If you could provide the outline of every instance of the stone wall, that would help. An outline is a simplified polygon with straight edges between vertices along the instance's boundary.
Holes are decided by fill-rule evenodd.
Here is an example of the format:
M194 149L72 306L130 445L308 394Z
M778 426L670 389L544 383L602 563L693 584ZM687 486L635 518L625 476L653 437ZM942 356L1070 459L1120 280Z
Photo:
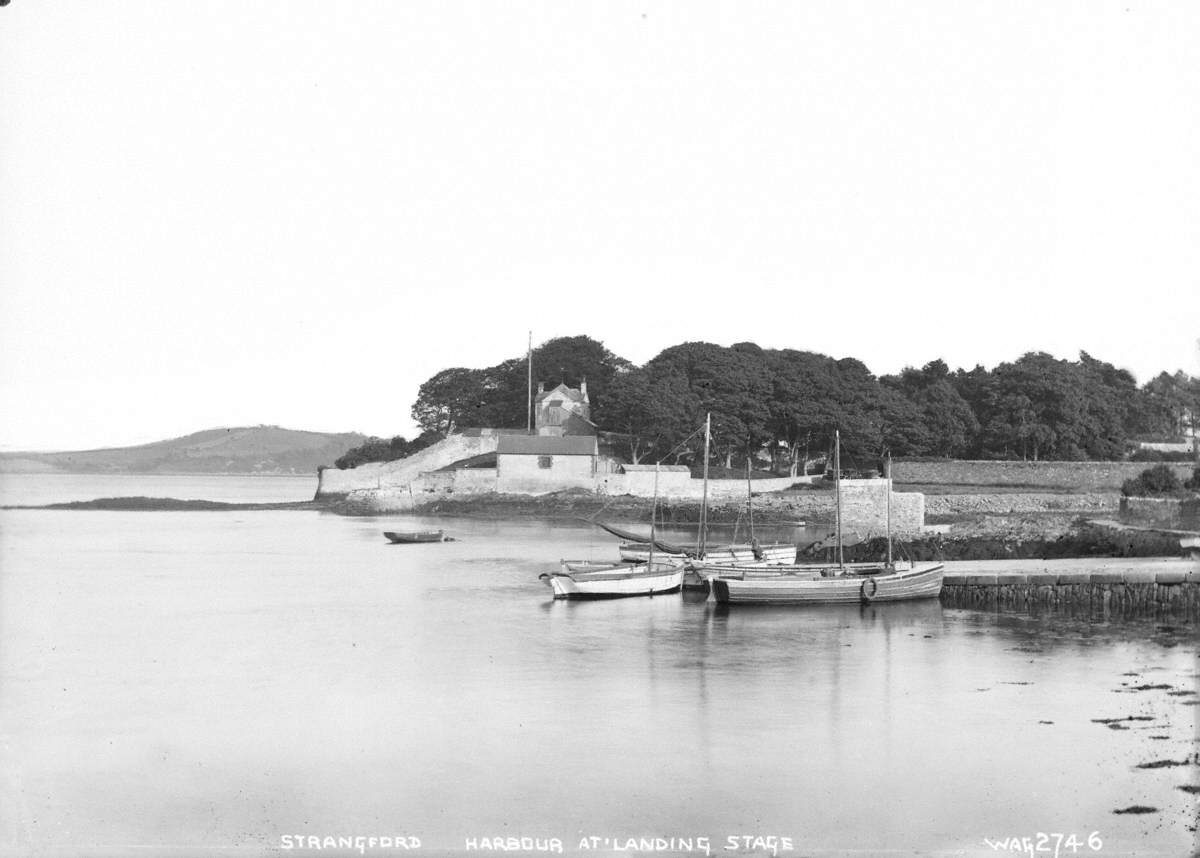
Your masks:
M496 484L496 492L513 494L544 494L571 488L581 488L591 491L595 491L596 481L593 466L593 457L584 455L504 455L499 457ZM538 460L549 461L549 467L541 467Z
M715 500L730 500L745 499L746 491L746 480L709 480L709 497ZM812 483L814 479L803 477L784 477L755 479L751 483L752 489L755 494L784 491L797 484L804 483ZM696 488L702 490L702 480L696 480ZM698 491L694 497L701 496Z
M655 472L653 468L636 467L626 470L622 473L612 472L598 475L597 484L597 492L610 495L631 495L641 497L653 497L655 488ZM690 469L685 466L664 466L659 469L657 479L659 497L685 496L690 492L691 476Z
M1177 443L1161 442L1138 442L1139 449L1168 453L1189 453L1194 451L1194 443L1191 439L1186 441Z
M1182 562L1135 565L1135 561L1098 558L1090 560L1100 571L1062 571L953 574L947 564L941 595L943 606L981 610L1047 611L1094 616L1173 616L1194 621L1200 617L1200 568L1194 563Z
M447 438L404 459L388 462L364 464L352 469L327 468L321 471L316 495L317 499L342 496L359 489L405 488L425 472L432 472L458 461L487 453L496 452L499 437L495 435L468 436L464 435L452 435Z
M888 519L888 479L841 480L841 512L844 531L855 531L862 534L886 532ZM924 524L924 495L920 493L891 493L891 526L894 533L913 533L921 531Z
M651 470L597 475L596 492L609 495L628 495L648 498L654 496L654 472ZM689 469L681 468L677 470L660 470L658 480L658 497L671 500L701 500L704 491L703 480L691 477ZM713 501L745 499L748 484L744 479L726 480L710 480L708 484L708 497ZM820 477L797 477L793 478L767 478L752 480L754 494L784 491L799 483L812 482Z
M1118 491L1125 480L1137 476L1154 463L1134 462L977 461L957 460L931 461L895 460L892 466L893 479L898 483L998 486L1021 486L1089 491L1109 490ZM1190 477L1193 466L1189 463L1169 463L1169 467L1182 479Z
M1176 530L1200 531L1200 499L1185 500L1166 498L1124 497L1120 499L1120 517L1122 522Z
M497 485L497 470L493 468L470 468L422 474L420 478L412 483L413 493L422 495L424 500L428 502L430 494L446 495L455 493L474 494L495 493Z

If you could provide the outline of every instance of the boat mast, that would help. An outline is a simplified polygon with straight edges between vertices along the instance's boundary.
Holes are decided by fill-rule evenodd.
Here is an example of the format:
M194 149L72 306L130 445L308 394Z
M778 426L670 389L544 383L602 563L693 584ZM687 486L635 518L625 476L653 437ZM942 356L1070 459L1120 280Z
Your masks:
M886 509L887 511L887 564L889 568L893 565L892 527L891 505L892 483L891 453L889 449L886 461L887 493Z
M750 542L752 546L755 539L754 531L753 508L752 501L751 474L749 453L747 453L746 471L747 487L747 501Z
M841 480L840 455L840 431L835 430L834 468L835 472L835 525L837 541L837 554L839 570L844 570L842 523L840 485Z
M532 404L533 400L532 375L532 333L530 329L527 352L527 434L532 434Z
M647 566L647 572L653 572L654 551L656 538L656 530L655 526L657 505L658 482L659 474L659 462L655 462L655 470L650 530L650 542Z
M711 426L711 413L706 414L705 437L703 460L703 485L697 548L697 557L703 559L705 555L707 530L707 498Z

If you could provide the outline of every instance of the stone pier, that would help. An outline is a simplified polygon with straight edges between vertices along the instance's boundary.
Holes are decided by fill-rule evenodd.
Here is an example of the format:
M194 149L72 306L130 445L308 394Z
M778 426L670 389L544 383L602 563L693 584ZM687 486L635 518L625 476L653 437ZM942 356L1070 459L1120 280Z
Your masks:
M1200 561L1166 558L1081 558L1056 560L1000 560L947 562L941 599L945 606L986 610L1012 610L1058 612L1105 616L1169 616L1190 621L1200 621Z

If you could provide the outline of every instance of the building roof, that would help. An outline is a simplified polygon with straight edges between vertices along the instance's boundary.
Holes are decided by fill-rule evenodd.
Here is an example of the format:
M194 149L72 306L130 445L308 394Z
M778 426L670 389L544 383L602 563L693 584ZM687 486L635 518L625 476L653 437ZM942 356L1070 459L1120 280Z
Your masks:
M621 467L624 472L652 472L656 470L656 465L643 465L623 464ZM670 472L690 472L690 467L683 465L659 465L658 470L663 473Z
M590 420L574 412L569 412L563 419L560 425L564 435L578 435L595 436L597 433L597 425Z
M497 455L594 455L596 451L596 440L594 436L588 435L554 436L530 435L501 435L498 440Z
M535 397L535 402L539 403L546 399L551 397L564 398L577 402L582 402L587 401L587 396L578 389L568 387L563 382L553 388L537 393Z

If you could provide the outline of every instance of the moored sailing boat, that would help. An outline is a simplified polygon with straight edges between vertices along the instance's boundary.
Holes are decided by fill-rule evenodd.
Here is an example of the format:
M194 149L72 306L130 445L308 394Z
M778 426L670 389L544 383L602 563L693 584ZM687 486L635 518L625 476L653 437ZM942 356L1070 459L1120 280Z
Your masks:
M538 576L551 588L555 599L599 599L657 595L676 592L681 588L684 571L682 560L655 558L656 535L655 528L657 505L658 473L656 464L654 496L647 562L635 564L592 564L562 560L559 571Z
M747 463L747 507L751 540L749 544L730 544L709 548L706 543L707 529L708 465L711 436L711 415L706 415L703 461L703 487L699 529L695 555L687 561L684 589L707 590L708 580L717 570L745 565L758 566L772 566L796 562L796 546L790 543L774 543L762 545L755 539L753 529L753 495L751 484L749 459Z
M827 576L819 569L779 567L775 570L745 570L740 577L723 574L712 579L713 592L718 603L733 604L839 604L861 602L885 602L939 597L942 586L944 567L941 563L897 564L890 568L880 565L872 569L857 569L840 571Z
M937 597L941 591L944 569L943 563L894 563L892 556L890 511L891 489L890 464L887 483L888 522L887 561L879 564L845 564L843 559L840 471L840 436L835 431L835 500L837 543L837 565L787 564L770 568L761 564L733 564L721 570L712 579L713 592L717 602L727 604L837 604L857 602L885 602Z

